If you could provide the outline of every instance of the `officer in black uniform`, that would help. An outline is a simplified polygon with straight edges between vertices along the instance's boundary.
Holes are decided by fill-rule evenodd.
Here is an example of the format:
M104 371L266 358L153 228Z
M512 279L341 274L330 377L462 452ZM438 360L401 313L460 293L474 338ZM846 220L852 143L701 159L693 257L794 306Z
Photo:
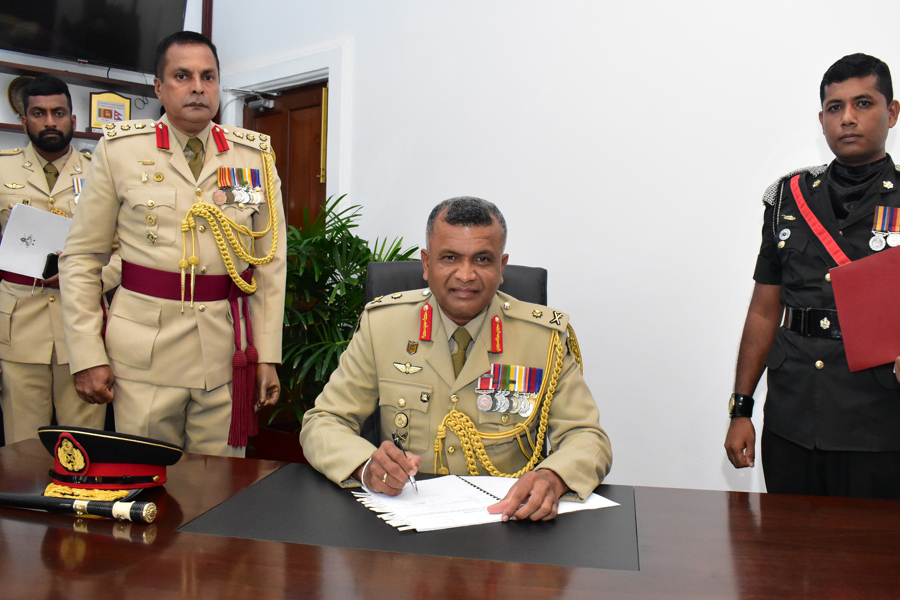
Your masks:
M829 271L837 265L804 216L794 194L801 194L809 209L853 261L900 244L900 173L884 149L889 130L897 121L900 105L893 97L889 67L879 59L860 53L843 57L827 70L819 87L822 110L818 115L825 138L836 159L831 164L797 170L776 181L766 192L762 242L754 275L755 286L741 340L734 389L729 405L731 421L724 445L729 459L737 469L755 465L755 431L751 421L754 391L763 370L768 369L768 392L761 448L766 485L769 492L825 495L900 498L900 387L890 364L852 373L847 364ZM880 293L875 280L870 293Z

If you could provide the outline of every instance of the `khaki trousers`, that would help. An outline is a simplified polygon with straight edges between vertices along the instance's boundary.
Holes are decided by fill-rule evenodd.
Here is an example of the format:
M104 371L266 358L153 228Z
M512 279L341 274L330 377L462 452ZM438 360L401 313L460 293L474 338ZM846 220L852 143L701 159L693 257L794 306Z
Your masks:
M117 377L115 381L114 409L117 432L147 437L182 446L186 452L221 456L244 457L246 448L232 448L227 443L232 411L231 384L226 384L212 390L161 386L152 384L132 381Z
M78 397L74 385L74 380L68 365L59 365L54 351L51 365L29 364L0 360L2 371L2 394L0 398L3 413L4 435L7 444L30 438L37 438L37 427L50 425L54 407L56 412L56 420L59 425L103 429L106 415L106 406L86 403Z

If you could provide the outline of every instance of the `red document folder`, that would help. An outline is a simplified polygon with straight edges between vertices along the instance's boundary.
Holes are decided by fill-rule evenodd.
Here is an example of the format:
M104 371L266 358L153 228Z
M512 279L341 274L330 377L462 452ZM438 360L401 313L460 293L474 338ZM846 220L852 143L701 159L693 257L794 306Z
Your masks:
M900 247L894 247L832 269L830 273L843 340L850 370L854 372L880 365L894 362L900 354Z

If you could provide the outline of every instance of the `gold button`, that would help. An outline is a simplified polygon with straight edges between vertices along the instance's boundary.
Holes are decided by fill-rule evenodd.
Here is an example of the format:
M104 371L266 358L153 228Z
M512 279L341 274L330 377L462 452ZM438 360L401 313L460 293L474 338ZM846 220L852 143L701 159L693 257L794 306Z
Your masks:
M401 428L405 428L408 423L408 418L406 414L402 413L398 413L395 417L394 422L396 427Z
M8 206L9 209L12 210L14 205L13 203L10 203Z
M453 403L457 403L459 399L457 395L455 394L450 396L450 401Z
M196 193L199 194L197 195L202 194L202 190L200 188L196 188Z
M49 302L55 302L55 297L51 296L49 298Z
M204 312L206 309L205 305L201 304L198 308L200 312Z
M200 272L202 274L206 274L207 272L207 267L203 266L205 267L201 267Z
M406 402L404 398L400 398L398 401L398 406L401 407L401 408L406 406Z
M202 233L206 231L206 226L204 225L200 225L198 228L199 232Z
M150 213L146 215L145 219L146 223L150 226L154 226L157 222L157 218L155 214Z
M155 202L151 199L152 200L148 200L146 204L147 204L148 207L151 208L155 207Z
M780 241L777 246L780 249L784 248L786 244L785 245L785 241Z
M55 199L52 197L51 196L48 200L49 204L53 205L55 203Z
M148 242L149 240L151 244L155 244L157 237L154 233L148 231L147 236Z
M154 174L153 179L157 182L162 182L164 178L164 174L158 172Z
M501 417L501 421L503 424L507 424L509 422L510 418L511 417L507 414L503 414Z
M456 451L455 447L453 446L449 446L447 449L447 453L451 455L455 453Z
M815 362L815 367L820 370L824 368L824 366L825 366L823 361L820 360Z
M828 282L832 281L831 280L831 276L830 273L827 273L825 276L825 280Z

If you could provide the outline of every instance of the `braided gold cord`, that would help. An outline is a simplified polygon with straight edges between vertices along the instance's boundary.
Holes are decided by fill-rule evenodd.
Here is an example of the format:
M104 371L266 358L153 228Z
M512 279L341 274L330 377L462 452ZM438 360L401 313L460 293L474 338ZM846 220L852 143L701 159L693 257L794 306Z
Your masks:
M472 475L478 475L477 462L480 462L486 471L493 476L516 478L531 470L542 460L541 453L546 435L550 408L561 373L563 361L563 348L558 332L553 331L545 370L551 372L551 376L545 379L538 397L543 397L540 411L534 411L526 422L517 424L511 430L500 433L486 433L478 431L470 417L454 408L447 415L439 428L434 447L436 471L446 470L443 466L442 460L443 440L446 436L446 429L450 429L458 437L466 459L467 470ZM500 472L492 463L483 444L483 439L495 440L504 439L516 436L523 451L526 455L520 436L524 433L531 443L527 427L540 412L536 443L532 445L533 451L529 460L523 468L514 473L508 474Z
M580 348L574 329L571 324L567 324L567 330L569 338L568 343L571 351L576 361L579 366L581 375L583 375L583 365L582 356L580 352Z
M227 271L233 282L246 294L254 294L257 288L255 277L248 283L241 278L230 252L232 251L236 257L246 263L253 265L267 264L273 260L277 249L279 232L277 218L276 197L274 185L274 159L267 151L263 155L267 201L269 208L269 222L263 231L254 231L247 227L239 224L227 217L217 206L207 203L194 203L182 223L183 241L184 249L183 258L179 265L183 272L185 268L186 245L185 232L191 229L192 235L196 224L195 217L200 217L207 221L225 265ZM268 254L260 258L254 255L256 239L264 237L272 229L272 243ZM192 268L199 262L192 248L192 256L187 262ZM251 239L249 249L238 236L242 235Z

